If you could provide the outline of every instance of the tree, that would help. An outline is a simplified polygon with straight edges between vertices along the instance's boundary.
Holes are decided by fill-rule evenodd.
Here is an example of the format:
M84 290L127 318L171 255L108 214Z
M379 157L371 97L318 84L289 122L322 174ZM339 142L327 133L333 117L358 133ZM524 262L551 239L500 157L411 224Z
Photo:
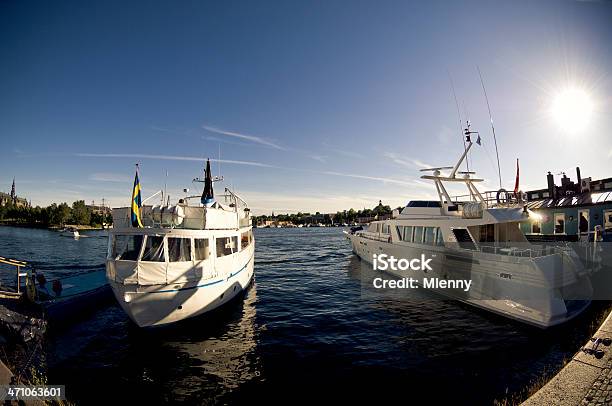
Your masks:
M78 225L85 224L89 224L91 219L91 213L85 204L84 200L78 200L73 203L72 210L72 218L74 223Z
M55 203L51 206L53 211L52 217L52 224L54 224L62 226L67 222L71 215L71 210L69 206L65 202L56 207Z

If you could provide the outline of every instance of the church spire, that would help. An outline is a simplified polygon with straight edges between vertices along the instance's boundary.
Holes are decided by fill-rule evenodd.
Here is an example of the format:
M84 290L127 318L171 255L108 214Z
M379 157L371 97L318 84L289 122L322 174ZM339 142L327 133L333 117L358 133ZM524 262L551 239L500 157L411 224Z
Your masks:
M13 178L12 186L11 191L11 198L14 205L16 203L16 199L15 182L15 178Z

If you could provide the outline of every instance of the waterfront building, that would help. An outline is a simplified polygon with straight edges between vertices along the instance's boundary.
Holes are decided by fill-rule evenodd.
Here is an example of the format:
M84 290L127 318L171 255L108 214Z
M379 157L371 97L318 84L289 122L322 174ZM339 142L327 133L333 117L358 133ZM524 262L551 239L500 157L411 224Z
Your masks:
M596 226L601 226L606 232L612 232L612 178L596 180L581 177L579 168L576 168L577 182L573 181L563 173L560 186L555 184L553 175L549 172L547 176L547 188L526 192L527 207L540 215L538 220L531 220L521 224L521 230L526 234L534 236L554 236L558 239L576 239L580 235L585 235L593 232Z
M10 194L5 193L0 191L0 206L5 206L11 204L16 207L28 207L30 206L27 199L16 196L15 179L13 179L11 190Z

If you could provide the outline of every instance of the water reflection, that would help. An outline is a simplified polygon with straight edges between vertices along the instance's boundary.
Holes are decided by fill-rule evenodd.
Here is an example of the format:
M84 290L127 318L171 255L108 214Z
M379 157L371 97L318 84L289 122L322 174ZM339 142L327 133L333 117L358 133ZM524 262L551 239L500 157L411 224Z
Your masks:
M261 375L259 369L259 361L256 351L256 309L255 305L257 298L256 287L254 284L247 292L243 302L232 303L236 309L229 309L229 318L222 314L199 322L196 320L193 324L206 325L206 335L197 334L189 340L182 336L177 339L166 337L166 346L174 352L188 357L193 370L186 378L174 379L172 383L175 395L178 399L190 397L194 392L203 390L202 385L211 389L217 388L220 393L230 391L251 380ZM190 330L188 326L184 327Z
M102 311L89 321L52 337L49 347L49 359L50 381L67 383L70 389L69 397L83 404L118 401L136 401L154 404L180 402L201 403L210 401L221 402L239 387L261 376L260 369L261 362L257 353L256 303L257 299L257 288L254 283L245 293L223 307L211 313L163 328L142 329L127 320L121 310L115 306ZM89 388L110 385L113 391L94 392Z

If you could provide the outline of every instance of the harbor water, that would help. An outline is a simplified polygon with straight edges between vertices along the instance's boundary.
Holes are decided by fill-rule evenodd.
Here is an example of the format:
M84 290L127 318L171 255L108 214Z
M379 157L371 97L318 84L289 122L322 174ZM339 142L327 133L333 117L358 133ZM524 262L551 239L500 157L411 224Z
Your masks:
M285 394L290 391L293 399L361 399L365 396L426 398L428 402L485 404L511 397L541 378L558 370L586 340L593 323L602 314L603 304L595 302L589 310L567 324L546 331L520 324L474 308L419 292L418 296L391 297L364 293L362 282L372 267L354 256L340 228L311 228L307 229L256 229L256 279L244 297L213 313L165 328L138 329L116 305L104 306L77 324L50 333L44 351L49 384L66 385L68 399L78 404L124 401L155 404L177 402L196 404L246 403L254 400L289 401ZM106 235L93 230L78 240L62 237L53 231L0 226L0 255L27 260L48 279L103 269L107 246Z

